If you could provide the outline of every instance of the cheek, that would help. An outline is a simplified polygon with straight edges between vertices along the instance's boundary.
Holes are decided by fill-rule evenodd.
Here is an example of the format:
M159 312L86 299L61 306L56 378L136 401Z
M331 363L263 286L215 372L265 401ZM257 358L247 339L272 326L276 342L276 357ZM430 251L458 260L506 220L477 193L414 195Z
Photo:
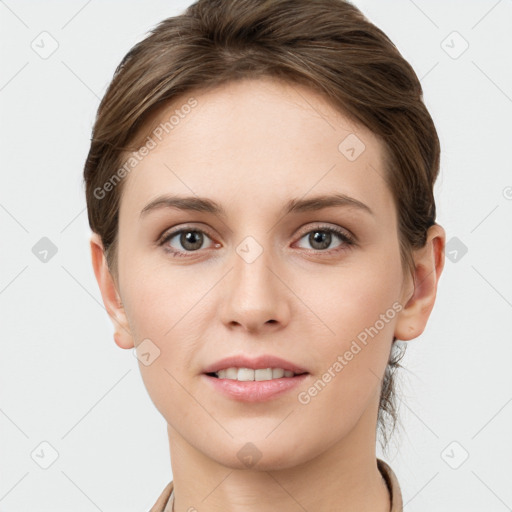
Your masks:
M320 409L328 410L327 403L336 404L336 410L353 411L364 410L380 385L379 381L386 366L393 337L394 327L400 306L398 302L401 283L401 270L399 262L391 255L389 259L381 258L366 261L360 265L337 269L324 281L323 294L308 294L306 301L313 311L317 312L323 323L328 329L315 345L315 356L321 364L319 371L319 380L314 389L305 390L304 402L315 402ZM323 280L315 280L319 285Z
M147 390L156 407L166 416L166 407L182 409L179 405L179 398L184 393L178 382L184 382L183 375L191 371L190 364L202 338L199 329L205 322L197 316L202 314L201 299L209 289L199 278L196 271L194 276L190 266L187 270L173 271L167 266L142 265L133 260L125 266L125 276L123 288L123 301L135 345L142 345L137 350L138 354L146 353L146 346L151 354L151 364L144 364L145 360L139 359L139 369Z
M153 403L170 424L181 423L187 424L187 417L194 412L189 393L195 392L189 381L191 369L190 362L197 352L204 337L201 334L201 326L207 325L201 299L212 285L205 284L205 279L200 280L197 272L193 273L191 269L172 272L169 267L152 267L150 273L139 266L137 272L129 273L131 277L125 280L126 310L136 345L145 340L150 340L149 346L157 353L157 357L148 365L139 362L139 367L144 384Z
M164 341L173 338L186 324L190 325L190 318L198 314L201 310L201 301L215 282L212 275L207 272L199 272L191 266L185 266L173 269L170 265L160 263L153 265L142 262L138 265L134 261L130 268L126 268L126 277L123 289L125 297L124 301L131 326L136 337L152 337Z
M306 274L301 278L305 301L328 328L326 339L337 340L331 346L336 349L341 349L350 341L373 326L385 314L384 323L378 322L377 329L386 337L392 329L396 312L392 306L400 297L402 279L400 263L392 250L388 255L382 252L378 255L365 255L358 259L354 258L355 264L339 267L312 277Z

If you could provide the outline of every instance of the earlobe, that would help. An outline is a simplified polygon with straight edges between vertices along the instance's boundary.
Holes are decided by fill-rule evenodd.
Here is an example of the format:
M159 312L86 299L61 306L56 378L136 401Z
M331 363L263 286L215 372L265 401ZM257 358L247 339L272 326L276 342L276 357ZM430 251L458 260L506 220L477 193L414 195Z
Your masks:
M115 281L108 267L101 238L97 233L93 233L90 240L91 256L94 272L102 297L105 308L114 325L115 332L114 337L115 342L120 348L129 349L135 347L126 315Z
M412 295L410 290L402 299L403 309L400 313L396 322L394 335L397 339L406 341L416 338L424 331L429 317L434 306L439 279L444 268L445 256L445 245L446 235L444 230L439 224L435 224L428 229L426 242L424 247L414 252L415 269L414 274L414 289Z

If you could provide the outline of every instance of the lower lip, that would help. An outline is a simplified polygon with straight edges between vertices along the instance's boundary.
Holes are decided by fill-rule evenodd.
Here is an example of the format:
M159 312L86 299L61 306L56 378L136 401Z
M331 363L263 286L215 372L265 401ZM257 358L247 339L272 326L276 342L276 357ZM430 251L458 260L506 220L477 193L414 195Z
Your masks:
M275 379L264 381L239 381L231 379L221 379L202 374L211 384L216 390L235 400L246 402L261 402L275 398L291 390L304 381L309 374L303 374L292 377Z

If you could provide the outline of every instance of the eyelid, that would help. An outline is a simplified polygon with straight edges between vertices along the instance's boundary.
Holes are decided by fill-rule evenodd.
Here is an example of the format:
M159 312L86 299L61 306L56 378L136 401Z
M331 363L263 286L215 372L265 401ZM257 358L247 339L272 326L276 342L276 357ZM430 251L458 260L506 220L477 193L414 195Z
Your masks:
M157 244L160 245L164 243L174 236L184 231L195 231L200 232L207 235L212 241L214 238L207 228L200 227L192 225L190 225L186 224L179 224L175 226L165 229L157 238Z
M319 231L324 231L322 230L333 232L337 234L343 238L343 237L347 239L346 243L357 244L357 237L354 235L347 229L337 225L333 225L326 223L319 222L321 223L311 227L310 225L306 226L302 231L299 239L312 231L318 230Z
M320 222L318 224L311 226L311 223L301 229L296 243L302 239L306 235L314 231L325 231L333 233L339 237L341 241L341 247L325 250L318 250L312 249L308 250L320 254L331 254L338 251L346 250L357 244L357 238L348 230L337 225L332 225ZM187 224L181 224L167 229L157 238L157 245L162 246L179 234L185 231L194 231L199 232L205 235L210 239L214 246L218 247L219 243L215 239L210 233L208 229ZM200 253L205 250L189 251L183 251L166 248L166 250L176 255Z

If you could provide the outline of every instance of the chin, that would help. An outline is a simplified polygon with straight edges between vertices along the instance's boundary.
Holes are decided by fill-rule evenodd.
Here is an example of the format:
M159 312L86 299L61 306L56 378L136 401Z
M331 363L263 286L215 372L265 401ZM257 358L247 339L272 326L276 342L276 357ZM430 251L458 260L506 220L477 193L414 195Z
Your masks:
M217 453L205 454L219 464L234 470L275 471L287 469L300 465L315 457L314 452L309 455L302 448L299 452L295 445L291 443L287 446L281 442L277 443L274 442L270 443L264 439L260 442L247 441L230 443L230 446L225 446ZM226 456L229 454L234 454L231 456Z

